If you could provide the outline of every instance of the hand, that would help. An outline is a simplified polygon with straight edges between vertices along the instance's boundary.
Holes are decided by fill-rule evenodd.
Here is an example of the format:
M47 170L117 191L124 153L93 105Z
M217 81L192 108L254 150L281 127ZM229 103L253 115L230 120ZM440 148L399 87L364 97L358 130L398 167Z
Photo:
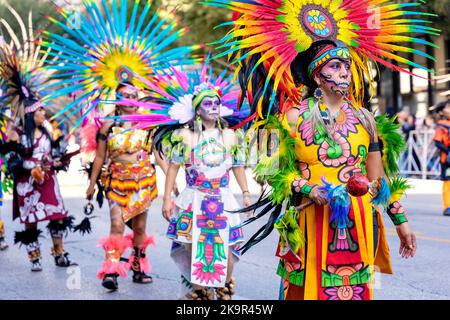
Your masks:
M250 207L249 206L253 203L251 201L250 194L247 192L243 194L243 202L244 208ZM245 215L248 217L250 217L254 215L254 211L252 210L245 212Z
M165 198L163 202L162 211L163 216L166 220L170 222L170 220L173 214L173 207L172 202L170 198Z
M51 170L51 167L50 163L46 162L45 162L40 165L41 169L45 172L47 172Z
M86 192L86 199L88 200L92 200L93 196L95 192L95 185L89 185L89 186Z
M405 222L401 224L396 226L396 230L399 238L400 240L400 244L399 253L402 257L403 258L407 259L410 257L414 257L417 247L415 234L409 226L408 222Z
M320 190L318 186L314 186L309 195L309 198L315 203L319 205L326 205L328 201L328 200L324 192Z

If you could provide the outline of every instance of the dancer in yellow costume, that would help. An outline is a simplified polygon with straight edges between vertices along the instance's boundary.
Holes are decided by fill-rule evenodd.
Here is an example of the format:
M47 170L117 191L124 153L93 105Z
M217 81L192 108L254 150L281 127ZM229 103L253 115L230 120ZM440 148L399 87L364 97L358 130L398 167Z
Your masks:
M392 273L381 210L384 206L396 227L400 242L400 255L405 258L413 257L416 250L416 241L399 200L407 186L406 182L398 176L397 160L404 143L396 125L385 116L374 117L364 104L367 100L366 80L371 84L373 80L371 60L398 71L405 71L396 64L401 63L431 71L394 53L396 51L419 54L428 58L432 57L418 50L399 45L400 41L432 44L411 36L411 33L438 34L437 30L422 24L423 20L410 20L412 13L423 18L427 13L406 11L420 3L394 4L389 1L368 0L338 1L303 0L299 1L275 0L236 1L206 0L207 4L231 9L235 12L233 21L222 25L234 27L221 41L222 55L228 54L237 66L241 87L253 111L245 123L255 121L254 129L265 128L267 133L259 146L263 151L254 172L260 179L265 178L272 187L271 193L262 197L252 208L263 208L252 221L270 213L268 221L242 248L243 253L263 239L275 228L281 233L277 251L280 261L277 273L282 277L280 299L305 299L360 300L373 298L372 288L374 269L387 273Z

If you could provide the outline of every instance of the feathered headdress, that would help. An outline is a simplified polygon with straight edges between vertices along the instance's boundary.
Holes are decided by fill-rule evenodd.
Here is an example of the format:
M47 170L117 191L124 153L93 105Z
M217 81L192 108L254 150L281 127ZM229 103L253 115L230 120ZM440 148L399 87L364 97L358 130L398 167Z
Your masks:
M44 46L55 50L54 55L60 58L50 63L44 69L58 71L54 78L58 80L49 87L59 89L45 98L47 101L66 94L75 96L74 101L58 112L55 117L65 114L67 118L80 112L81 116L72 129L76 128L92 111L101 111L101 100L110 99L119 84L130 83L137 87L143 87L141 78L146 79L154 74L157 70L173 65L181 65L191 63L195 60L188 54L199 46L189 46L170 48L174 41L186 33L187 28L177 29L177 25L173 20L167 25L167 20L174 15L162 17L159 11L152 13L151 9L151 1L147 1L143 9L139 12L139 0L134 1L134 5L128 11L128 0L112 1L110 6L106 0L101 1L101 7L93 0L83 0L82 5L82 12L71 12L61 7L60 11L63 21L48 17L48 19L67 33L69 37L63 37L57 34L45 31L47 39L42 42Z
M429 13L413 11L417 7L422 6L424 2L397 3L387 0L246 0L239 1L214 0L203 0L205 4L229 9L235 12L235 20L222 24L234 28L216 44L222 44L219 48L224 51L216 57L230 55L232 63L237 64L241 83L252 105L252 116L267 117L268 114L279 111L283 113L294 104L298 104L301 98L301 90L294 85L290 67L297 55L309 49L314 42L324 39L343 42L347 47L353 62L351 68L354 83L351 93L353 99L361 101L364 77L368 80L373 79L368 62L372 60L397 71L408 72L391 61L432 72L424 67L401 56L400 53L412 53L434 60L432 56L401 43L416 43L436 47L433 43L423 40L421 35L438 35L440 31L429 26L427 18L434 15Z
M232 75L227 76L227 68L218 76L214 75L212 68L206 61L200 73L196 70L191 72L171 67L168 73L163 73L153 77L149 82L142 78L149 90L144 90L147 99L139 101L131 99L123 99L116 104L138 106L151 112L147 114L125 115L115 119L122 121L129 121L138 122L140 127L155 126L178 124L184 124L194 119L195 115L195 110L204 97L212 97L216 96L220 98L221 103L219 111L221 117L237 117L242 120L248 112L244 107L240 111L236 111L236 107L240 91L232 81Z
M5 19L0 19L0 23L6 29L8 37L12 40L9 44L4 41L0 41L0 105L2 112L6 109L10 109L13 117L18 116L23 117L25 112L33 112L44 104L39 98L47 93L43 88L47 82L50 73L40 70L48 56L48 51L41 55L41 47L37 45L32 22L32 13L29 11L28 20L28 29L22 19L14 9L6 3L7 8L16 19L21 29L21 35L16 35L14 31Z

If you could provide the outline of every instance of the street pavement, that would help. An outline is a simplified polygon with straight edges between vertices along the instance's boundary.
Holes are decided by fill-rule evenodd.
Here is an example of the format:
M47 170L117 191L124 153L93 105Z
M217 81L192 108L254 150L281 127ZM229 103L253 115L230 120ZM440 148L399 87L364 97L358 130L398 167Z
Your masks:
M30 272L25 249L12 244L14 231L21 230L22 226L16 221L11 221L11 197L6 197L1 213L6 225L6 237L10 247L5 251L0 252L0 299L24 300L29 299L74 299L101 300L142 299L169 300L176 299L179 288L179 276L178 269L169 256L171 243L165 236L167 225L161 214L162 193L153 203L148 216L147 227L148 232L156 237L156 248L149 248L148 255L153 267L151 274L154 280L152 284L146 285L133 283L131 277L119 279L119 291L111 293L102 288L96 274L104 256L102 249L97 247L98 239L108 234L109 228L109 214L106 202L102 209L95 207L93 223L93 233L83 236L76 234L69 234L65 241L66 250L79 265L67 269L55 267L50 251L51 240L46 231L41 239L44 271L37 273ZM417 180L412 182L416 187L403 202L408 214L411 226L416 232L418 244L417 254L413 259L403 260L398 255L399 242L392 224L386 215L385 220L394 273L393 275L383 275L377 274L374 295L377 300L393 299L406 300L424 299L428 300L443 299L450 299L450 217L441 216L441 200L440 193L442 186L439 181L423 181ZM234 273L237 283L236 299L243 300L253 299L270 300L277 299L280 280L276 273L277 259L274 254L277 242L277 235L274 231L269 237L245 254L237 264ZM62 192L66 206L79 223L83 217L84 195L86 185L86 178L77 173L77 169L72 168L70 173L64 173L59 176ZM245 226L244 233L248 236L252 235L266 220ZM260 188L252 180L249 189L253 192L252 199L256 201ZM162 191L164 180L158 168L158 188ZM240 195L236 182L232 180L231 187L239 199ZM183 188L182 175L179 176L179 186ZM44 229L46 223L42 223L39 228Z

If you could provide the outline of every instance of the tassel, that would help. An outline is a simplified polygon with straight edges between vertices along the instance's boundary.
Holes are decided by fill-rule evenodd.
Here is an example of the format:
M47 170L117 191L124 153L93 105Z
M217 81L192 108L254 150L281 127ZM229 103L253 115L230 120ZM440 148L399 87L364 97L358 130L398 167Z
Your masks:
M377 194L373 197L371 201L374 205L387 207L389 204L391 196L389 186L384 176L379 181L379 186Z
M349 221L348 218L349 210L350 212L351 201L345 186L341 185L336 186L329 183L322 176L322 181L324 184L324 186L320 187L319 190L326 192L332 214L330 220L332 222L337 222L338 229L346 228Z

